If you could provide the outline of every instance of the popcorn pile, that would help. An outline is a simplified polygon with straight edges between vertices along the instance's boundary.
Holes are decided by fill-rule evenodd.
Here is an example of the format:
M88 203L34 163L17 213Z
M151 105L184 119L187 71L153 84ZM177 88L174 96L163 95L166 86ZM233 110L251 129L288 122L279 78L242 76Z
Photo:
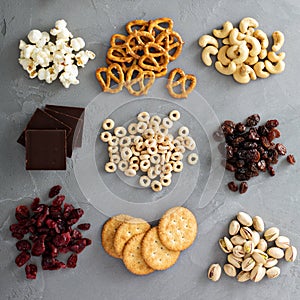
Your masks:
M42 32L35 29L29 32L27 37L31 44L27 44L22 40L20 40L19 48L20 50L20 55L19 62L28 73L30 78L38 77L39 80L44 80L48 83L51 83L58 78L66 89L72 84L76 85L80 82L77 78L78 74L78 67L84 67L89 59L94 59L95 55L92 51L86 50L82 50L85 46L84 40L80 37L74 38L71 32L67 28L67 22L64 20L57 20L54 28L50 30L50 34L47 32ZM50 41L50 36L56 36L56 41L54 42Z

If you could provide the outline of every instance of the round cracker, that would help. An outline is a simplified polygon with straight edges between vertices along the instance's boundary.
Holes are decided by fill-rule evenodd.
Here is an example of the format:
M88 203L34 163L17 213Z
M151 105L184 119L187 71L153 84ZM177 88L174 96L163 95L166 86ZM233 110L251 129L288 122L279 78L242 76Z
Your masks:
M117 254L114 248L114 237L117 230L124 222L129 220L133 218L132 217L128 215L122 214L111 217L109 220L106 221L102 228L101 239L102 246L105 251L111 256L117 258L122 258L122 256Z
M122 253L125 245L129 240L129 239L135 235L142 233L144 233L150 229L150 225L144 220L140 218L131 218L131 219L123 223L117 230L114 239L114 247L117 254L117 255L122 256Z
M142 242L142 255L145 261L152 269L159 270L164 270L170 267L175 264L180 255L180 251L173 251L166 248L161 242L158 235L158 231L157 227L154 227L146 233Z
M177 251L181 251L186 249L192 245L197 235L197 221L195 217L191 211L186 208L182 207L175 207L170 209L164 214L159 223L158 227L158 231L159 237L161 241L164 246L171 250Z
M127 269L131 272L137 275L146 275L151 273L155 271L155 270L148 266L142 256L141 250L143 237L144 237L145 233L141 233L132 237L126 244L123 251L123 261Z

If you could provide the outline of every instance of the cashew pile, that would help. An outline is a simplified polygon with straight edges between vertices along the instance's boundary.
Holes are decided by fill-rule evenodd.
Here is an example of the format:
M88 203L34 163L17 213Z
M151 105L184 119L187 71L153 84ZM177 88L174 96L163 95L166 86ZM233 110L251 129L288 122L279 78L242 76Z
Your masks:
M239 28L234 28L230 21L225 22L222 29L213 29L213 35L204 35L199 38L199 46L203 48L202 53L202 60L205 65L209 66L213 65L212 56L218 56L214 66L219 72L225 75L232 75L235 80L240 83L245 84L257 78L266 78L273 74L278 74L284 71L285 67L284 58L286 57L284 52L277 53L282 47L284 43L284 34L279 31L274 31L272 35L273 39L273 44L270 50L268 50L269 45L269 41L266 33L259 29L256 29L259 25L257 21L249 16L240 21ZM222 45L219 49L219 43L217 39L220 39Z

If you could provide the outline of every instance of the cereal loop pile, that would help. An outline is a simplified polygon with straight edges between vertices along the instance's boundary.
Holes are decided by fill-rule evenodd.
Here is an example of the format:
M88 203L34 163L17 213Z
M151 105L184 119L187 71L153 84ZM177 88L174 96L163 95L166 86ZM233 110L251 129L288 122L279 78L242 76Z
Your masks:
M119 34L114 34L109 41L111 46L107 52L106 59L108 66L97 69L96 76L104 92L113 93L119 93L125 86L129 93L136 96L147 94L155 79L166 75L168 63L175 60L180 54L182 50L183 42L181 37L177 32L173 31L173 21L168 18L159 18L159 19L147 21L143 20L134 20L127 23L126 26L127 35Z
M234 80L242 84L245 84L258 78L266 78L273 74L278 74L284 71L285 67L284 59L285 57L285 52L275 53L280 50L284 43L284 36L282 32L278 31L274 31L272 35L273 39L273 45L269 51L269 41L265 32L257 28L259 25L256 19L246 17L240 21L239 28L234 28L230 21L225 22L222 29L213 29L213 36L207 34L200 37L199 42L199 46L203 48L202 53L202 60L206 66L210 66L213 64L211 57L217 55L217 59L215 63L215 67L220 74L229 75L233 75ZM222 47L219 48L219 43L217 39L221 40Z

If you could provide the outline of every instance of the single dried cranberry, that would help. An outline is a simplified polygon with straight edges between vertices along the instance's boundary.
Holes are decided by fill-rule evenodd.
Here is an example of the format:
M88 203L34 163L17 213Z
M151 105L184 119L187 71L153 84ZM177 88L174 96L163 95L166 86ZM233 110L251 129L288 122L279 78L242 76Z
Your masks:
M62 268L66 268L66 265L58 260L54 258L47 256L43 256L42 261L42 269L45 270L57 270Z
M83 224L79 224L77 227L78 229L83 230L89 230L90 228L90 223L81 223Z
M231 191L236 192L238 189L238 185L233 181L232 181L228 183L228 187Z
M255 126L259 123L260 119L260 116L258 114L254 114L250 116L249 116L246 121L246 125L247 127L251 127Z
M287 159L288 163L292 164L293 165L294 165L296 161L294 155L291 154L287 156Z
M19 267L23 266L30 258L31 257L30 253L26 251L23 251L16 257L15 262L18 267Z
M32 248L31 253L33 256L38 256L42 255L45 251L45 235L43 235L38 238L37 239L33 244Z
M80 253L85 249L87 241L85 239L81 239L79 240L78 240L74 242L73 243L73 244L69 246L69 248L72 252L79 253Z
M72 230L71 234L71 238L76 239L81 239L82 237L82 236L81 232L75 229L73 230Z
M56 235L53 239L53 244L58 247L65 246L67 246L69 243L71 239L70 233L68 232L64 233L63 233L59 235Z
M59 248L55 247L55 245L49 242L46 245L46 252L49 256L53 257L57 257L58 255L58 249Z
M278 154L283 155L285 155L287 153L287 149L286 148L283 144L279 143L277 143L275 147L278 153Z
M31 207L32 211L36 211L37 208L40 202L40 198L36 197L35 199L34 197L32 204L31 202Z
M67 219L72 211L74 210L74 208L72 204L64 203L64 210L63 214L64 218L65 218Z
M68 258L67 263L67 267L70 268L75 268L77 263L78 258L77 254L74 253Z
M86 246L88 246L92 244L92 240L88 238L83 238L85 241L86 242Z
M58 206L52 206L52 204L49 208L49 214L51 217L52 218L56 220L60 218L62 218L63 214L62 216L62 208Z
M48 227L48 228L55 229L56 232L59 233L59 231L58 227L57 222L51 219L47 219L45 222Z
M13 232L12 235L13 237L19 240L22 240L24 238L24 234L19 233L15 232Z
M59 249L58 249L60 253L64 253L65 254L69 252L70 251L68 247L59 247Z
M15 218L19 221L26 219L28 219L30 215L30 213L28 207L24 205L20 205L16 207L15 214Z
M31 243L29 241L25 240L21 240L16 243L16 248L20 251L26 251L31 249Z
M38 216L36 224L37 224L37 227L43 226L42 225L44 222L46 218L49 214L49 210L48 206L44 205L43 209L39 216Z
M28 264L28 266L27 264L25 268L26 278L29 279L36 279L37 271L37 266L34 264Z
M65 200L65 196L63 195L59 195L61 196L57 196L52 202L52 205L56 207L57 206L61 206L64 200Z
M271 176L275 176L275 171L273 167L271 166L268 167L268 171L270 175Z
M246 193L248 189L248 185L247 182L241 182L239 189L240 194Z
M49 198L53 198L53 197L57 196L62 188L62 186L58 185L54 186L50 189L49 195Z
M80 218L84 213L84 211L80 208L79 208L72 210L72 211L69 216L68 219L67 223L68 225L72 225L76 223L77 223Z
M276 120L268 120L265 125L267 129L275 128L275 127L279 126L279 121L275 119Z

